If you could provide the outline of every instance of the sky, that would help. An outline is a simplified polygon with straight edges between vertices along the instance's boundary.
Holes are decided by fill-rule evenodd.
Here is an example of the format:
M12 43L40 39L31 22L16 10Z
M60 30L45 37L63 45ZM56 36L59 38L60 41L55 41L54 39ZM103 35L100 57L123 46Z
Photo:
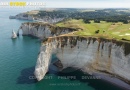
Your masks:
M0 2L4 1L2 2L9 1L19 1L34 2L45 2L46 4L46 6L44 7L49 8L130 8L130 0L1 0Z

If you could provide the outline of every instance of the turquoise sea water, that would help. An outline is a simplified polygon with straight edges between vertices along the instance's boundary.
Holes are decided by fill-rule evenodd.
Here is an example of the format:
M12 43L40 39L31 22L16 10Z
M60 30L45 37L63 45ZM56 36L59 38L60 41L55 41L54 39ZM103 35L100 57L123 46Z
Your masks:
M37 39L31 37L23 36L19 35L21 36L15 40L10 39L11 35L12 29L17 30L21 24L21 23L26 21L22 20L13 20L8 19L9 15L14 15L24 11L8 10L0 10L0 90L121 90L121 89L113 85L103 81L99 80L82 79L81 76L85 76L82 72L78 71L74 71L73 73L59 73L55 74L49 73L47 74L45 79L39 82L38 82L34 79L33 78L34 67L36 62L40 47L40 41ZM75 79L66 79L63 77L67 77L68 76L74 76L77 78Z

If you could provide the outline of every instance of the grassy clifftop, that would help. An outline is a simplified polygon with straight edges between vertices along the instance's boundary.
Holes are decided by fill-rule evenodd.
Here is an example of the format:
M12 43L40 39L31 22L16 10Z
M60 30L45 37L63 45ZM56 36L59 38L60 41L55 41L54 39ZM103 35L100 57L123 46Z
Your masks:
M62 27L69 27L76 28L80 29L80 30L72 34L74 34L80 36L88 36L99 37L103 38L114 39L112 38L119 40L130 40L130 24L123 24L122 22L114 23L103 21L99 22L101 23L96 23L93 21L89 21L92 23L86 24L88 23L83 23L85 22L81 19L77 20L75 19L71 19L69 20L63 21L56 24L57 26ZM96 31L99 31L97 34Z

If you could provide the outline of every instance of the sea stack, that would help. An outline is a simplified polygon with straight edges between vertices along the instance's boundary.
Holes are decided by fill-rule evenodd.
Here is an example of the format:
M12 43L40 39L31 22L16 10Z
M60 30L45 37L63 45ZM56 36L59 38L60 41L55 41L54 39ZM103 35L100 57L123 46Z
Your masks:
M17 38L17 36L14 30L12 30L12 37L10 38Z

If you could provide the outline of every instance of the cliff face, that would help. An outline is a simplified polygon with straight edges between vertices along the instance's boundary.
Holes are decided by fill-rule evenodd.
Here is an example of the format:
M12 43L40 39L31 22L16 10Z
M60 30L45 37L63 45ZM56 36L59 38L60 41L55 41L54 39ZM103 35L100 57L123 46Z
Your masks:
M23 23L20 28L22 29L23 35L31 35L37 37L41 39L47 38L53 36L55 36L68 33L74 31L76 31L76 29L70 28L61 27L57 27L53 25L45 23L41 23L35 22L37 23Z
M19 13L21 14L18 14L14 16L9 16L10 19L20 19L25 20L29 20L33 21L34 20L33 16L23 13Z
M37 80L39 80L40 81L45 75L48 70L50 59L51 59L52 49L53 48L51 44L49 43L48 42L46 47L44 44L41 48L40 54L39 54L35 68L36 68L35 72L35 76L37 76Z
M40 81L44 76L47 71L47 70L52 53L55 54L56 54L57 58L60 60L63 65L63 68L72 67L80 69L84 71L85 72L92 73L97 72L97 73L101 72L113 75L115 76L116 75L117 77L126 81L130 81L130 47L129 49L130 44L128 42L124 42L113 40L102 39L92 38L87 38L75 36L61 36L63 37L59 37L49 38L45 45L45 46L40 47L42 48L38 58L37 63L35 70L35 74L37 79Z
M51 23L55 23L63 20L65 18L56 18L46 17L40 18L36 17L37 22L38 21L50 23L53 24Z

